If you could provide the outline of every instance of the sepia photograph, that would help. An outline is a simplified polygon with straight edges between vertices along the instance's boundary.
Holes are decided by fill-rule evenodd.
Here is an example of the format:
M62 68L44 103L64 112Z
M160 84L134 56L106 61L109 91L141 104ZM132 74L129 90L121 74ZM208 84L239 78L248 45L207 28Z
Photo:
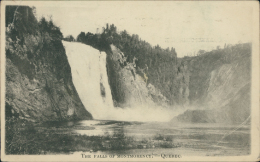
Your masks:
M8 161L195 161L259 161L259 3L255 1L1 1L1 161Z

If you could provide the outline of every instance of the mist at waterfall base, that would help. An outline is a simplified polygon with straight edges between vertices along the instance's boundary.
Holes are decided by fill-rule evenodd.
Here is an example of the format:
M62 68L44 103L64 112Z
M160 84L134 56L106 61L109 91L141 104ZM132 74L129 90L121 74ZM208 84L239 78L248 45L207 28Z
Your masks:
M108 81L107 71L106 66L106 53L98 51L90 46L81 43L75 42L69 42L63 41L63 42L71 69L74 86L75 86L81 100L85 107L92 115L94 119L105 120L133 121L155 121L166 122L171 120L175 116L184 111L181 109L179 113L175 108L175 110L163 108L161 107L148 105L144 103L139 106L130 107L126 108L114 107L110 87Z

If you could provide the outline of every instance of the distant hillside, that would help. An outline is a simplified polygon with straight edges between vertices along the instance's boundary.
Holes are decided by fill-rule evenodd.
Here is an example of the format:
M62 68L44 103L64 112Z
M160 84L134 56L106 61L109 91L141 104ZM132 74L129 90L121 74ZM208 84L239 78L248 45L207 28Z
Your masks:
M251 84L251 44L239 44L234 46L230 46L223 49L215 50L196 57L185 57L179 61L182 68L182 73L187 73L186 77L189 78L189 82L186 82L187 86L186 93L190 105L199 109L212 110L212 111L200 111L200 113L196 110L188 111L176 118L180 121L184 121L189 122L193 121L193 118L200 118L196 121L202 120L214 122L222 122L237 123L242 122L248 118L250 114Z

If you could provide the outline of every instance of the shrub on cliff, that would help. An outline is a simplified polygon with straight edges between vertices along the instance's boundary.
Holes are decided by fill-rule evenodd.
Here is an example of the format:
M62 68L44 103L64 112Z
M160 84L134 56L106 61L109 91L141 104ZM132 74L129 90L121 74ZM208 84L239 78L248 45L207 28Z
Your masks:
M67 62L67 58L63 56L65 55L65 50L61 42L63 36L59 28L54 24L52 20L48 21L43 17L38 23L33 13L33 9L29 7L25 6L7 6L6 9L6 56L12 60L12 61L17 60L17 63L22 61L24 65L33 66L27 69L31 71L28 76L31 80L35 74L41 72L41 70L48 66L53 68L48 69L56 74L60 78L65 77L63 76L70 72L69 66L64 66Z

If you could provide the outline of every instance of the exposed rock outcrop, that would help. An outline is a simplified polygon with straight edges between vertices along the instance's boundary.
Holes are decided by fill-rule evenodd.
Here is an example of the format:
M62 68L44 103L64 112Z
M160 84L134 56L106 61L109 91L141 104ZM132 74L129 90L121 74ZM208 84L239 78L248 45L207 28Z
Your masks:
M117 48L113 45L111 45L111 50L106 50L107 56L107 66L109 82L115 106L122 107L131 107L143 105L153 105L158 104L156 105L166 106L167 100L152 84L148 84L145 72L141 71L137 72L135 63L135 59L133 62L127 62L125 57L123 53Z
M32 121L45 121L81 119L92 119L92 115L85 109L78 95L72 82L71 70L61 40L63 36L58 27L56 27L51 21L47 21L43 18L39 23L35 18L33 14L33 10L29 7L23 6L7 6L6 9L6 65L6 118L13 116Z

